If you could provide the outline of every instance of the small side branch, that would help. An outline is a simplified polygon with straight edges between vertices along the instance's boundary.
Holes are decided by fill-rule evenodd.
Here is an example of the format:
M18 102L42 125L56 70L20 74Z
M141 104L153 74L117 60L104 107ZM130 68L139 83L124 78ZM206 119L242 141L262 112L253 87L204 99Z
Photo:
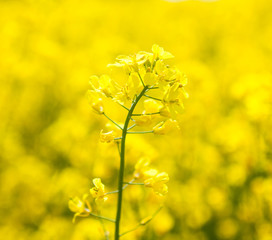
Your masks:
M156 215L160 212L163 207L164 206L160 206L151 216L144 219L137 225L133 228L119 235L120 237L125 235L138 229L138 228L147 224L154 219Z
M124 185L122 189L124 190L125 189L130 185L132 185L135 180L136 179L132 179L131 181L126 183L126 185ZM113 191L105 193L105 195L118 193L120 191L116 190L114 191Z
M153 115L160 114L160 112L153 112L155 113L151 113L137 114L132 114L132 116L140 116L149 115Z
M160 101L162 101L162 99L159 99L148 95L144 94L145 97L155 100Z
M140 79L143 86L144 88L145 86L145 85L141 76L139 72L138 71L138 75Z
M136 124L133 124L132 126L127 129L128 130L130 130L136 126Z
M153 131L145 131L131 132L127 132L127 134L143 134L152 133L155 131L151 130Z
M137 183L127 182L123 182L124 184L131 185L144 185L144 183Z
M114 124L120 129L123 130L123 128L113 120L108 116L104 113L103 114L104 116Z
M116 220L112 219L102 216L91 213L89 213L91 216L101 219L109 221L115 223L115 221Z

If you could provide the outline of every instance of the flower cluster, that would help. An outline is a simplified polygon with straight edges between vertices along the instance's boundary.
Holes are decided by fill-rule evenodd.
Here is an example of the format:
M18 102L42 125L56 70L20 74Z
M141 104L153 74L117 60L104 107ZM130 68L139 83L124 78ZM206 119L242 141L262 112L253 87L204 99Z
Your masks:
M188 97L188 93L186 92L184 87L187 83L187 77L176 66L170 66L168 62L174 56L157 45L152 45L152 53L143 51L131 56L120 56L116 58L116 63L107 65L110 70L111 75L93 76L90 79L91 88L88 92L88 96L93 110L97 113L106 116L112 123L113 121L106 115L104 103L106 98L110 99L120 105L124 108L129 109L136 97L140 94L144 87L147 87L143 95L143 108L141 113L133 114L134 126L145 127L151 127L153 134L167 134L172 130L179 129L177 119L184 109L183 100ZM111 128L106 132L102 130L100 136L101 142L109 143L121 137L121 128L119 125L119 129Z
M122 192L130 185L141 185L148 188L152 188L154 193L162 197L166 195L168 191L167 183L169 179L167 172L159 172L149 166L150 162L148 158L142 158L136 163L132 180L128 182L124 182L125 168L125 142L127 134L142 134L151 133L159 135L167 134L174 130L180 129L177 121L179 116L183 111L183 99L189 97L184 87L187 83L187 78L179 69L174 66L169 65L169 59L173 58L173 55L157 45L153 45L151 53L142 51L130 56L118 56L114 64L109 64L110 75L92 76L90 80L91 89L87 92L92 108L96 113L105 116L109 122L106 125L106 132L103 128L100 133L100 141L104 143L116 142L120 155L120 163L118 189L111 192L106 192L105 187L100 178L93 179L94 187L90 189L90 195L95 199L94 203L99 206L105 202L110 194L118 193L116 219L112 220L92 213L92 209L89 203L86 199L88 195L84 196L83 200L76 198L70 201L69 204L71 211L75 212L74 219L78 216L84 217L91 215L104 219L109 220L115 223L115 240L117 240L122 236L130 231L120 234L120 225L122 201ZM120 123L112 119L108 114L106 104L109 100L117 104L127 111L125 122ZM161 206L153 215L145 218L140 222L138 226L145 225L154 217L161 208ZM137 129L142 127L149 127L148 131L136 130L138 131L130 131L134 128ZM104 236L108 236L107 230ZM134 114L134 110L138 112Z
M141 158L137 163L135 166L134 177L137 179L144 181L144 185L153 189L155 193L161 196L163 196L168 193L168 188L166 184L169 180L169 177L167 173L163 172L160 173L155 169L149 167L150 161L149 159L145 158Z
M69 200L68 205L69 209L76 214L74 214L73 222L75 222L76 217L80 216L81 217L87 217L90 215L94 215L92 212L92 208L90 203L88 199L91 195L95 201L96 205L98 206L105 202L108 198L106 196L105 187L100 178L94 178L93 181L94 187L90 189L90 194L85 193L82 198L81 200L79 197L75 197Z

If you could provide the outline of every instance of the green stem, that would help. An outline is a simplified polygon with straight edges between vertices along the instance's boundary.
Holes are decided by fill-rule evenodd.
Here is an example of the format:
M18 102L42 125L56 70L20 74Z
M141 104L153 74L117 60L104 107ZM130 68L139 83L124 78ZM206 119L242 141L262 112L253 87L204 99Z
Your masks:
M104 113L103 114L104 116L114 124L119 128L122 130L123 130L123 128L113 120L108 116Z
M118 104L122 107L128 111L130 110L122 104L118 102L116 103Z
M90 214L90 215L96 217L100 219L103 219L114 223L117 222L113 219L112 219L98 215L91 213Z
M153 115L160 114L160 112L153 112L155 113L151 113L137 114L133 114L133 116L140 116L149 115Z
M145 85L141 76L139 72L138 71L138 75L140 79L143 86L145 87Z
M139 224L137 225L133 228L121 234L120 237L127 234L128 233L129 233L138 229L141 225L142 224Z
M131 185L144 185L144 183L136 183L124 182L124 184Z
M138 102L144 94L145 92L148 88L148 86L145 86L141 92L133 102L126 118L122 132L121 148L120 155L120 168L119 173L118 190L118 194L117 209L115 227L115 240L119 240L120 234L119 236L120 228L121 211L122 205L122 199L123 187L123 183L125 164L125 142L127 133L127 129L132 115L135 108Z
M160 101L162 101L162 99L159 99L148 95L144 94L145 97L155 100Z
M103 229L103 230L105 237L106 240L109 240L109 232L108 232L102 219L100 217L99 220ZM99 214L100 216L100 211Z
M133 181L135 181L135 179L132 179L131 181L124 185L122 189L124 190L125 189L130 185L132 185ZM119 191L120 190L116 190L114 191L113 191L105 193L105 195L118 193Z
M133 228L121 234L120 233L120 237L127 234L128 233L129 233L136 230L141 226L143 226L147 224L159 213L162 208L162 206L161 206L151 215L153 216L149 219L150 220L144 223L140 223Z
M153 131L145 131L131 132L127 132L127 134L143 134L152 133L155 131L151 130Z
M128 130L129 130L135 127L136 125L137 124L133 124L132 126L127 129Z

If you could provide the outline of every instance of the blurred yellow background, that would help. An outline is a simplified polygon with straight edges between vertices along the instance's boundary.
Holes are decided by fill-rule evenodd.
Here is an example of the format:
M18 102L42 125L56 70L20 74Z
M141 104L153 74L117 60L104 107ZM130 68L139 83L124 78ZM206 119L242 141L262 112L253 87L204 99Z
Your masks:
M66 205L70 197L81 195L91 187L91 179L100 176L108 189L115 190L117 185L118 153L115 146L99 143L99 131L107 121L93 113L86 98L89 76L93 74L102 75L108 63L113 63L116 56L122 54L132 54L141 50L150 51L152 44L157 43L175 56L175 64L188 75L189 83L187 87L190 97L185 103L185 111L182 121L182 132L174 137L136 136L128 139L127 173L131 173L136 160L143 155L148 155L159 170L168 172L170 178L168 195L165 201L165 207L149 225L123 237L123 239L202 240L268 240L272 239L272 66L272 2L267 0L172 1L154 0L34 0L0 0L0 159L0 238L7 240L49 240L59 239L74 240L103 239L100 223L91 218L81 219L72 224L72 214ZM124 206L124 229L134 225L138 215L144 216L152 202L144 201L140 188L133 187ZM107 203L103 215L115 217L115 203Z

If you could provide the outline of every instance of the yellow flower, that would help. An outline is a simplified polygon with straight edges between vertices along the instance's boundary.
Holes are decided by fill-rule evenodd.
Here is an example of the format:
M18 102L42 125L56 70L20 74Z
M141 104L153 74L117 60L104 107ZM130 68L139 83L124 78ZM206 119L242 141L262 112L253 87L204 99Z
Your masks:
M92 109L97 113L99 114L103 114L104 112L104 108L103 101L100 94L94 91L90 90L88 92L88 97L91 104Z
M153 130L154 134L163 135L167 134L175 130L179 130L179 127L177 121L170 119L166 120L165 122L161 122L154 127L153 126Z
M105 194L105 188L104 183L103 185L100 178L97 178L93 179L93 184L96 186L92 188L91 187L90 192L93 198L95 198L95 201L98 203L102 203L108 199Z
M135 118L135 124L139 126L150 126L152 123L152 116L150 115L144 115L144 112L143 115L139 116L140 117Z
M159 110L161 116L169 118L171 118L171 115L169 110L168 107L164 106L162 106Z
M161 105L156 101L152 99L148 99L144 101L144 108L146 113L152 113L159 112L160 110Z
M163 172L161 173L160 173L155 176L145 180L144 183L146 187L148 187L153 188L154 192L162 196L166 194L168 192L168 188L166 184L169 180L169 177L167 173Z
M87 217L92 210L90 205L88 201L86 200L88 196L88 194L85 194L82 199L83 200L79 199L81 198L75 197L69 200L68 205L69 209L73 212L75 213L72 222L74 223L77 216L86 217ZM87 206L87 207L85 206L86 204Z
M101 130L100 135L100 141L103 143L109 143L113 141L114 141L114 140L116 137L115 132L113 130L105 133L103 133L103 130Z
M144 76L144 81L145 85L153 86L156 85L157 81L157 75L153 73L149 72L147 72Z
M139 159L135 166L135 170L133 175L134 175L135 178L142 178L144 176L144 172L149 168L150 160L147 158L142 158L140 159Z
M117 62L113 64L110 64L107 66L112 67L110 66L121 67L126 67L129 72L133 71L138 72L139 70L139 66L143 64L147 61L148 54L147 54L144 52L140 52L131 56L129 56L121 55L116 58Z
M170 53L166 51L163 51L165 50L161 47L160 47L156 44L155 43L152 47L152 51L154 56L154 60L161 59L167 59L175 57Z
M153 169L152 170L149 166L150 162L150 159L146 158L142 158L140 159L139 159L135 166L135 170L133 174L135 178L140 179L146 179L155 176L157 174L157 170Z
M172 119L176 119L177 115L182 113L184 109L182 98L183 97L188 98L188 94L185 90L180 82L176 82L172 85L168 85L165 91L162 103L163 103L166 108L169 112Z
M118 93L118 84L111 79L108 75L102 75L100 78L94 75L90 77L90 83L92 90L93 91L98 92L102 94L107 97L111 97Z

